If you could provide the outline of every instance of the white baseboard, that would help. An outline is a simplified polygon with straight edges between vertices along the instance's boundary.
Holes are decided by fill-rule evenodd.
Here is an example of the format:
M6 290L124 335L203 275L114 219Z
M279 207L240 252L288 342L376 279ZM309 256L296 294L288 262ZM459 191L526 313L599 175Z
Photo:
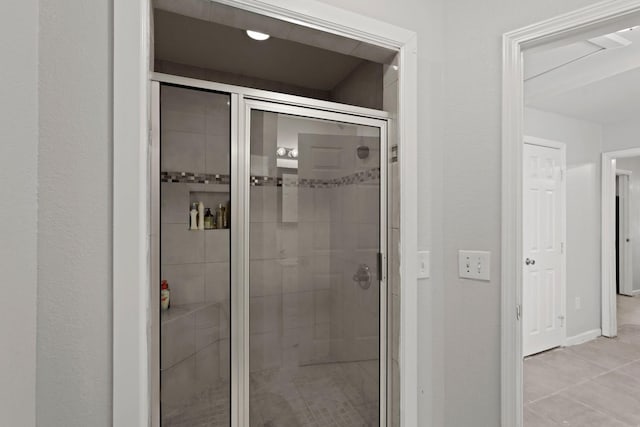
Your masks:
M572 346L581 344L594 339L602 335L602 330L599 328L588 331L582 333L571 337L567 337L565 344L565 346Z
M640 295L640 289L636 290L632 290L632 294L634 297Z

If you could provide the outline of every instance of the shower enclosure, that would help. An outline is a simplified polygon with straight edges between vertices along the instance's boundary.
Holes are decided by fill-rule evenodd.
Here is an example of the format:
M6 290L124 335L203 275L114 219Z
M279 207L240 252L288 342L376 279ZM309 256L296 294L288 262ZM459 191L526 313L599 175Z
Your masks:
M153 245L153 297L157 321L152 327L157 357L152 378L155 423L165 426L386 426L387 329L386 248L386 210L387 120L383 112L255 90L158 74L152 84L152 181ZM168 285L170 307L161 307L160 299L167 296Z

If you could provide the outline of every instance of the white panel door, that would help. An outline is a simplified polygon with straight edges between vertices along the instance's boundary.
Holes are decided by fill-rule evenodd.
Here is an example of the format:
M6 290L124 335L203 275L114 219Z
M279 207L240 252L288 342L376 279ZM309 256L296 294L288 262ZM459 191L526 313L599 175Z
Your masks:
M564 172L564 158L562 149L524 143L524 165L523 187L523 311L523 352L526 356L562 345L565 335L564 276L563 234L564 200L562 180Z

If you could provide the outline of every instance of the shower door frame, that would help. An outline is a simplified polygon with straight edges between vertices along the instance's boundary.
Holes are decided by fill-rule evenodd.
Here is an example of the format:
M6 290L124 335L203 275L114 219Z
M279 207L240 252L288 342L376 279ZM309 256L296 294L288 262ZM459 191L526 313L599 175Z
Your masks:
M380 129L380 171L379 228L380 232L379 253L380 270L379 285L379 426L387 425L387 405L389 397L387 391L388 364L387 359L388 344L387 340L388 290L387 282L388 216L388 128L389 114L383 111L261 90L160 73L151 73L151 147L150 151L151 213L151 283L159 283L160 259L160 224L154 212L159 212L160 204L159 174L160 170L160 84L168 84L191 89L200 89L230 94L231 100L231 127L230 131L231 153L230 185L231 203L231 279L230 283L231 331L231 427L249 426L249 260L250 192L250 125L251 109L374 127ZM160 426L160 319L159 304L151 304L150 383L151 427ZM151 286L151 301L159 301L159 288Z

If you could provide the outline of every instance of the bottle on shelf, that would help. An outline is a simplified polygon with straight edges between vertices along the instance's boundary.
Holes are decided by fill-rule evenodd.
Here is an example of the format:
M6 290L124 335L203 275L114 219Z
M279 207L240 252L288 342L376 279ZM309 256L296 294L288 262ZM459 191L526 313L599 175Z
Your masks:
M220 203L216 211L216 228L220 229L227 228L225 227L226 219L225 210L226 210L222 203Z
M202 201L198 202L198 228L199 230L203 230L205 229L204 220L205 210L204 205Z
M206 208L206 211L204 217L204 226L205 230L210 230L215 228L215 224L214 217L212 213L210 208Z
M161 283L161 306L162 310L168 310L170 306L170 291L169 286L167 280L162 280Z
M198 228L197 218L198 214L198 204L194 202L192 205L190 212L190 230L197 230Z

